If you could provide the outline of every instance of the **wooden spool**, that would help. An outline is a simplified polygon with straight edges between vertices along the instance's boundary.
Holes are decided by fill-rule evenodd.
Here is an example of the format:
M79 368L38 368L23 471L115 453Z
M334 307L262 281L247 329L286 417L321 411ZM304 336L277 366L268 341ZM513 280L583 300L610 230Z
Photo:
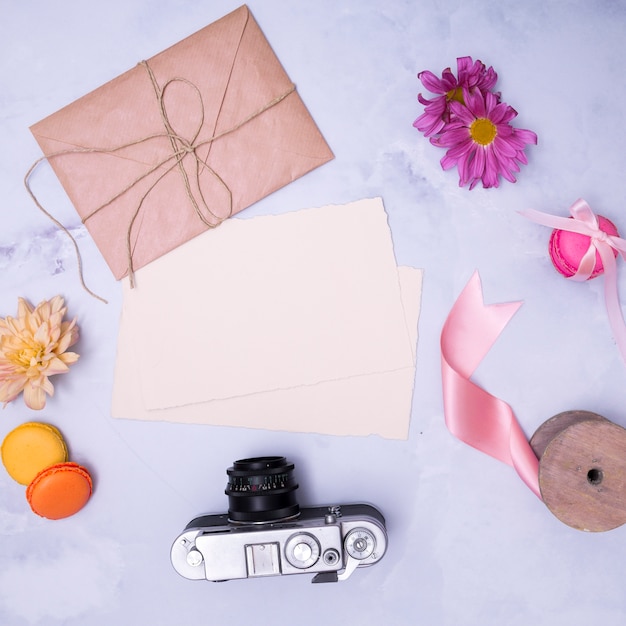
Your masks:
M540 426L530 440L530 444L539 459L539 485L543 500L552 513L564 523L576 529L596 532L610 530L626 523L626 430L597 414L586 411L566 411L553 417Z

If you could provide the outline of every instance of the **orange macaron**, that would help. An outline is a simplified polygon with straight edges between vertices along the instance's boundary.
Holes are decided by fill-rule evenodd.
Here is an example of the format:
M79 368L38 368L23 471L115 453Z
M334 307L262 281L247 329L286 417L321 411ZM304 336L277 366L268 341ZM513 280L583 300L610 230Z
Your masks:
M27 487L26 497L34 513L42 517L54 520L68 517L76 513L83 508L91 496L93 487L91 477L87 469L73 462L63 462L47 467L37 474Z

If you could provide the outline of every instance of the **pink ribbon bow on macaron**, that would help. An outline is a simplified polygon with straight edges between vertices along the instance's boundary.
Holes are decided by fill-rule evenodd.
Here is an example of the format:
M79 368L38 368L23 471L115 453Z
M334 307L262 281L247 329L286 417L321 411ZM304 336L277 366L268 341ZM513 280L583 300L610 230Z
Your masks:
M520 212L520 214L539 224L560 230L575 233L589 237L589 245L573 274L567 278L577 281L584 281L592 277L595 270L597 276L597 255L601 260L605 276L604 288L606 305L609 321L614 337L624 361L626 362L626 328L618 294L616 257L618 253L626 260L626 241L618 236L607 233L600 228L599 220L587 203L579 198L570 208L571 218L556 216L529 209Z

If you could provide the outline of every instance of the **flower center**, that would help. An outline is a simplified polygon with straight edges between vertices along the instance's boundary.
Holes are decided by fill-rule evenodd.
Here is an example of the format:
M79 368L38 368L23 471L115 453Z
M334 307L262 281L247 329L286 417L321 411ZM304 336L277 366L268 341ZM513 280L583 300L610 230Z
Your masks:
M484 146L491 144L497 135L497 128L488 118L478 118L472 122L469 129L470 135L475 142Z
M446 93L446 97L447 101L453 100L458 102L462 104L465 104L463 96L463 90L460 86L456 88L451 90Z
M38 346L34 347L30 347L24 348L9 355L8 358L18 367L27 372L31 367L36 367L42 364L45 356L45 351L43 346Z

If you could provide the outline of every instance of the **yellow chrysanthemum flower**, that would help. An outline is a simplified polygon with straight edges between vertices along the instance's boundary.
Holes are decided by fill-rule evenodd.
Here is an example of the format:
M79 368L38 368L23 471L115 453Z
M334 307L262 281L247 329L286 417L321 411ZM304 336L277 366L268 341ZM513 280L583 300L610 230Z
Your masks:
M48 301L44 300L34 308L23 298L18 298L18 313L16 318L8 316L4 319L0 318L0 400L5 406L23 392L25 404L32 409L38 410L44 408L46 401L46 394L53 396L54 388L48 378L53 375L65 373L69 370L68 366L78 360L79 355L73 352L67 352L68 348L77 342L79 334L75 318L71 321L62 321L67 311L62 297L56 296Z

